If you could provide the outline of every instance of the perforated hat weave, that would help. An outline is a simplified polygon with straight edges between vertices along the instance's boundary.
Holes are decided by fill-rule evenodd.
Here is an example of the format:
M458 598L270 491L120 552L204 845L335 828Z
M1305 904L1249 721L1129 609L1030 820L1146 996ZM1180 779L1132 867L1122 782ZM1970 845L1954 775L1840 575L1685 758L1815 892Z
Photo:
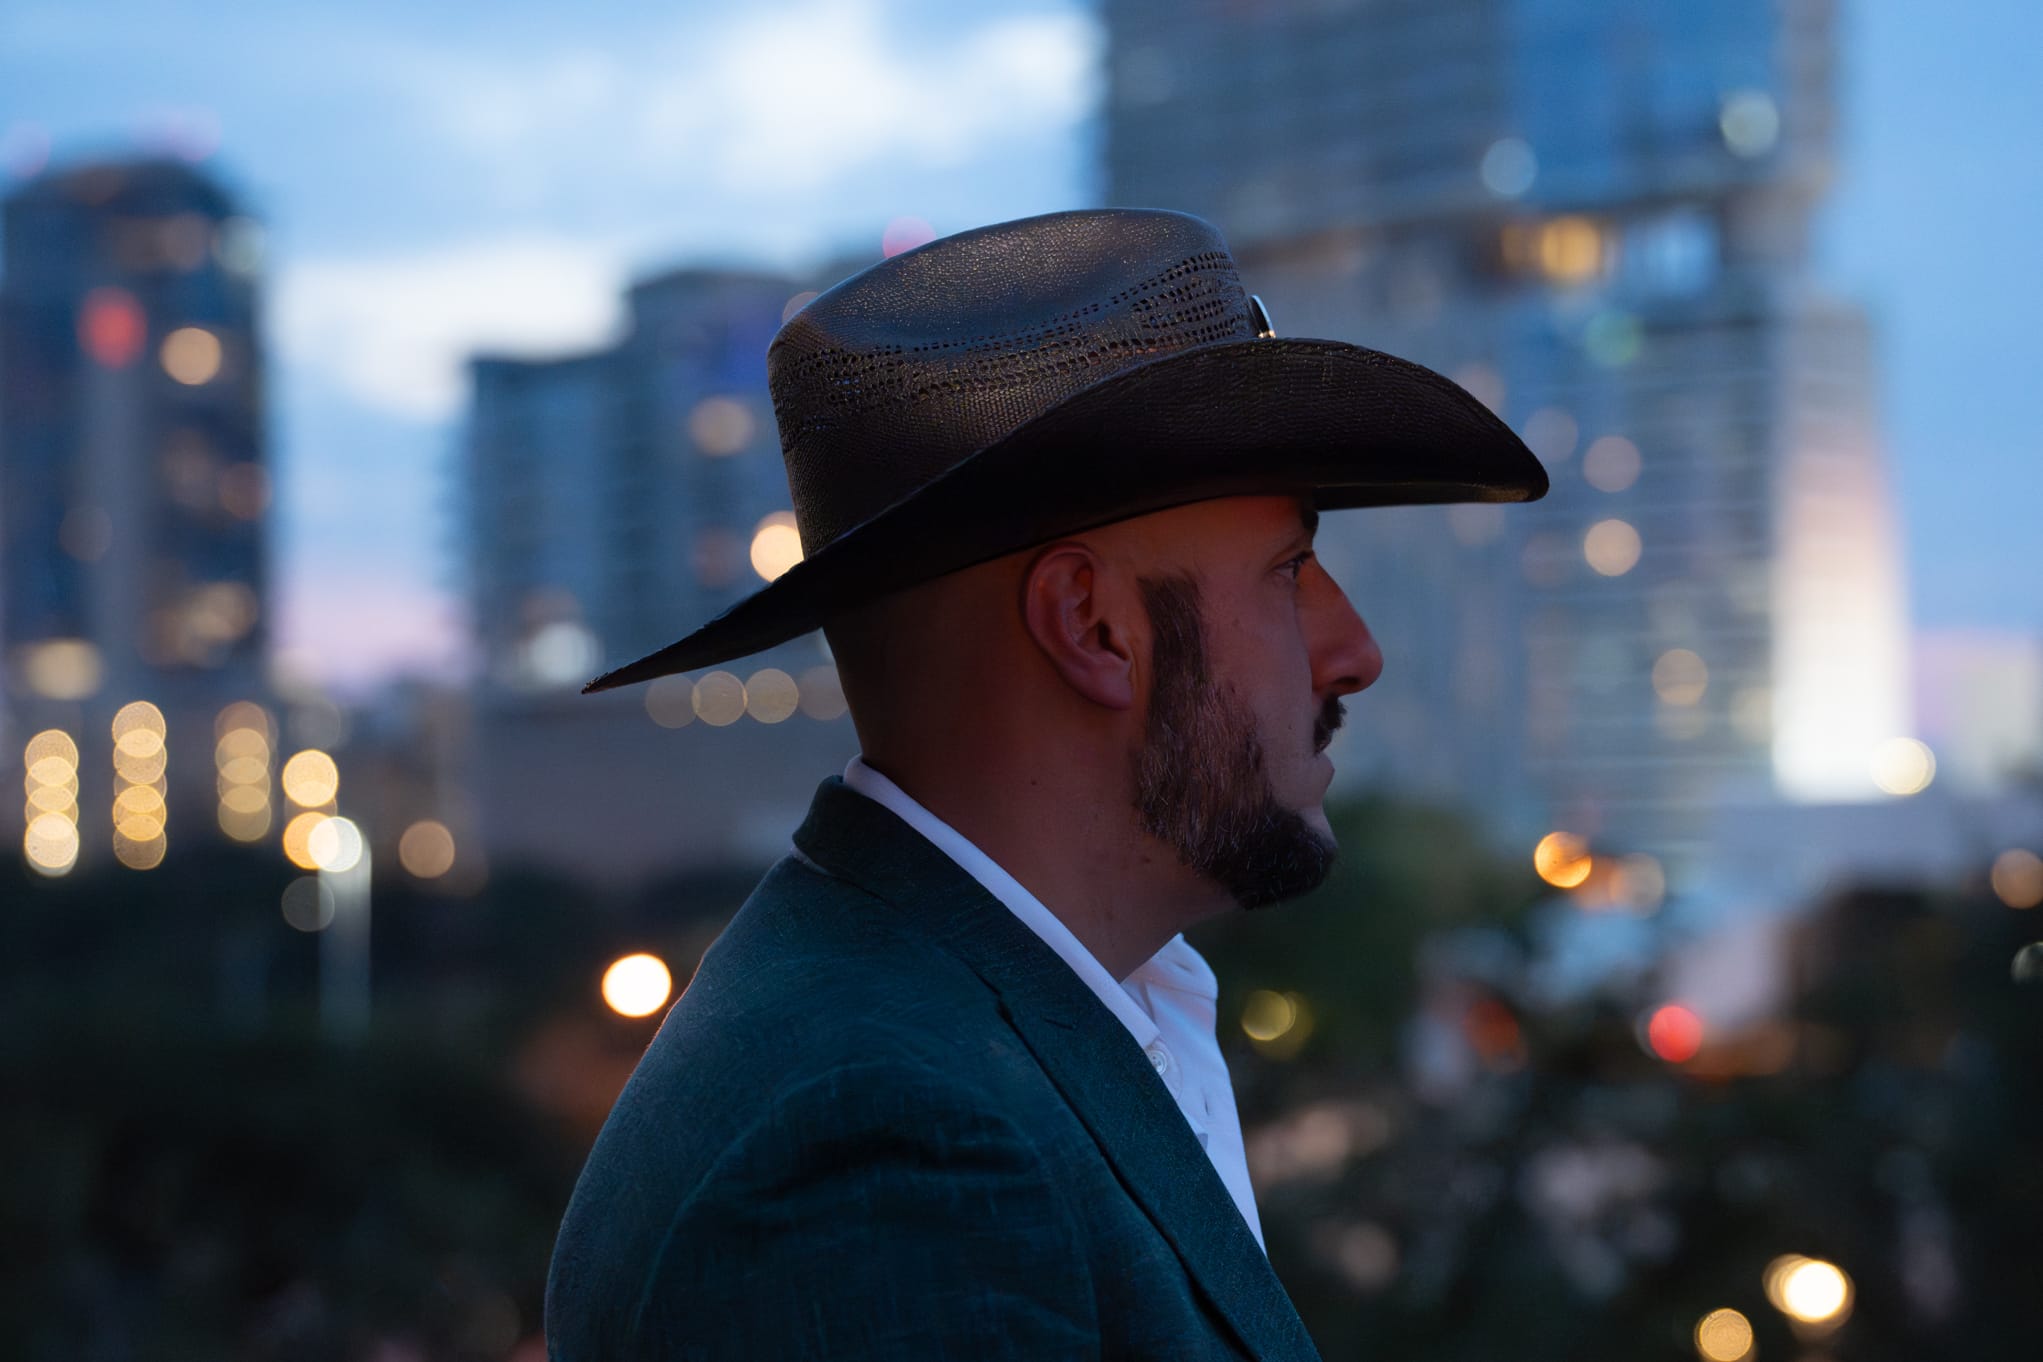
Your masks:
M591 681L590 692L728 660L817 628L832 612L910 584L1093 526L1209 497L1283 491L1310 493L1321 507L1428 502L1530 500L1546 491L1545 471L1507 426L1450 380L1399 358L1336 341L1271 339L1217 230L1195 216L1156 210L1089 210L1025 219L960 233L876 264L821 295L782 327L768 351L769 383L805 560L683 640Z

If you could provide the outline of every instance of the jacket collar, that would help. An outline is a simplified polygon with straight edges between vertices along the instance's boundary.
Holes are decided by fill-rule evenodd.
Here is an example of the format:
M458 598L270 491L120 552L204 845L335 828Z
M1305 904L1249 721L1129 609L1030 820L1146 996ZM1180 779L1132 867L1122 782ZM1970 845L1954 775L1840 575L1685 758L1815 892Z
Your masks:
M1318 1357L1292 1304L1182 1114L1128 1032L1061 959L981 885L896 815L832 777L820 786L807 818L793 837L798 850L827 873L849 881L894 908L905 919L973 969L1001 999L1003 1013L1098 1143L1117 1174L1178 1254L1190 1275L1254 1357L1273 1359Z

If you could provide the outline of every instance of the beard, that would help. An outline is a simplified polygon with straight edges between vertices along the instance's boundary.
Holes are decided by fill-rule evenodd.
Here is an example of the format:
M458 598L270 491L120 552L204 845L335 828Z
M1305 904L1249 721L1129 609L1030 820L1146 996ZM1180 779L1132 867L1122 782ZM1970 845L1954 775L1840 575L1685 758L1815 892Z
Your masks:
M1174 849L1180 862L1221 886L1243 909L1254 909L1301 896L1325 882L1337 854L1333 840L1279 800L1272 785L1254 715L1230 686L1214 684L1209 674L1199 587L1190 577L1140 581L1154 636L1152 651L1153 690L1142 747L1135 757L1136 808L1144 829ZM1315 752L1324 748L1344 716L1338 699L1331 696L1315 721Z

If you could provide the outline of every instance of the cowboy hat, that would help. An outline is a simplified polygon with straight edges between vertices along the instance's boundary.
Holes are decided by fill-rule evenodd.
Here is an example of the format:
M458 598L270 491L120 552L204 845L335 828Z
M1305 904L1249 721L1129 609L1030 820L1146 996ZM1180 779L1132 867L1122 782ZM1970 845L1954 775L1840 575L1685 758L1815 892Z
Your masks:
M1218 229L1194 216L1158 210L1102 209L1049 214L960 232L877 263L818 296L779 330L768 351L769 382L804 559L678 642L594 679L585 694L727 661L808 633L838 611L909 585L1099 525L1209 498L1270 493L1306 493L1320 509L1397 504L1533 500L1548 490L1544 468L1504 422L1450 380L1406 360L1342 341L1275 338L1260 302L1245 292Z

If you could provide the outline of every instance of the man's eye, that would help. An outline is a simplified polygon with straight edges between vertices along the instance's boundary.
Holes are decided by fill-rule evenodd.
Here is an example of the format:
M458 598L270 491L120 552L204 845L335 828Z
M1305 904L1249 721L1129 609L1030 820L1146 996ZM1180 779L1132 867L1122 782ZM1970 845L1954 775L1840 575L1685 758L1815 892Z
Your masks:
M1303 566L1313 558L1313 553L1309 551L1283 563L1280 569L1290 573L1295 580L1302 571Z

